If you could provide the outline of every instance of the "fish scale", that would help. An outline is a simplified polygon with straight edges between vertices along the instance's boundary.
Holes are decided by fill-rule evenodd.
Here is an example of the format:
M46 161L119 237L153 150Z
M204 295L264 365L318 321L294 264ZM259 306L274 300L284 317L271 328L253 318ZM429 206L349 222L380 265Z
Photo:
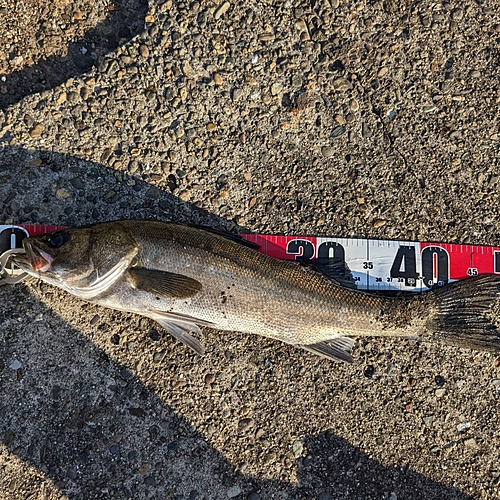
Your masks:
M221 237L188 227L171 225L168 234L160 224L157 231L154 225L147 231L134 229L133 234L141 249L137 257L139 265L153 266L161 270L184 275L200 280L203 286L201 293L189 299L175 299L167 305L171 310L190 315L211 322L219 329L256 333L294 344L304 344L338 337L345 325L361 324L380 310L381 298L364 297L335 285L297 266L277 261L244 246L229 241ZM123 300L121 294L114 294L114 301ZM154 307L157 302L149 302L147 307ZM214 271L207 270L207 261ZM126 310L133 310L129 304ZM346 312L339 311L343 307Z

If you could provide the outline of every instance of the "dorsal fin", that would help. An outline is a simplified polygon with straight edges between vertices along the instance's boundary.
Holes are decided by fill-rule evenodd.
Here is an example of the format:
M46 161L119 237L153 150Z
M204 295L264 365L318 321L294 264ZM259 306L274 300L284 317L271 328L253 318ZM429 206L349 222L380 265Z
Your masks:
M341 261L331 258L316 258L318 259L304 260L300 260L296 261L301 265L304 266L310 270L319 274L338 285L348 288L357 289L356 285L351 272L345 261Z
M189 224L189 226L194 228L203 230L222 237L234 242L238 243L249 248L257 250L261 247L259 244L249 241L245 239L241 236L237 234L232 233L222 228L213 228L208 226L193 224Z

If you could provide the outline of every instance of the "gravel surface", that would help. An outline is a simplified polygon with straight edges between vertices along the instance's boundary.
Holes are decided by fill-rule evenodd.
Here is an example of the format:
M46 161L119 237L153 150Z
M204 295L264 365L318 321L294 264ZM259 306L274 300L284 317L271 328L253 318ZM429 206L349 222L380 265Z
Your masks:
M240 231L413 239L500 245L499 194L500 11L495 0L452 2L413 1L233 2L107 2L16 2L5 0L0 4L0 221L78 225L119 218L150 218L200 223ZM492 499L500 497L499 434L500 361L494 355L461 349L393 340L359 340L354 365L338 365L268 339L205 330L206 357L200 359L148 320L88 305L33 279L19 285L0 288L0 492L2 499L363 499Z

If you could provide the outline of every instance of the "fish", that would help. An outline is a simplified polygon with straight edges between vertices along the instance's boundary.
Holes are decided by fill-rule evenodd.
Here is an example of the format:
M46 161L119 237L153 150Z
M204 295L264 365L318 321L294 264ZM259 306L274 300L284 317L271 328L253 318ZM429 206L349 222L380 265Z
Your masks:
M286 343L335 361L353 362L352 351L357 339L364 336L394 337L442 343L474 349L482 349L496 352L500 350L500 333L496 321L495 306L500 296L500 277L495 275L479 275L424 292L388 296L357 290L339 278L289 262L277 260L258 252L255 246L235 235L205 228L158 221L136 220L119 220L76 228L65 229L23 240L24 254L12 256L13 262L26 273L84 300L107 308L139 314L155 321L169 333L200 355L205 355L205 348L199 338L202 333L201 327L259 335Z

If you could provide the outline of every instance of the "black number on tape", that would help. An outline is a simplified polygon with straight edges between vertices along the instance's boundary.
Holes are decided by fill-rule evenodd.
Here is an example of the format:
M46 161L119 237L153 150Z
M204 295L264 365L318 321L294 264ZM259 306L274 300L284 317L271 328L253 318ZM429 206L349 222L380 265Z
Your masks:
M415 282L418 276L416 268L416 261L415 246L400 246L397 252L390 271L390 278L398 278L398 282L402 282L404 278L406 286L412 286Z
M5 229L0 232L0 255L4 252L13 248L22 248L22 240L28 236L28 232L23 229L18 227L10 227Z
M345 262L345 252L344 247L340 244L336 242L329 241L321 244L318 249L318 258L321 259L333 259L334 264L340 264Z
M494 272L496 273L500 273L500 251L495 251L494 254Z
M422 252L422 272L424 284L429 288L440 286L447 284L449 280L449 259L447 251L440 247L431 246L425 248Z
M286 252L289 254L294 254L296 260L309 260L314 257L315 249L314 245L310 241L297 239L298 240L292 240L288 242Z

